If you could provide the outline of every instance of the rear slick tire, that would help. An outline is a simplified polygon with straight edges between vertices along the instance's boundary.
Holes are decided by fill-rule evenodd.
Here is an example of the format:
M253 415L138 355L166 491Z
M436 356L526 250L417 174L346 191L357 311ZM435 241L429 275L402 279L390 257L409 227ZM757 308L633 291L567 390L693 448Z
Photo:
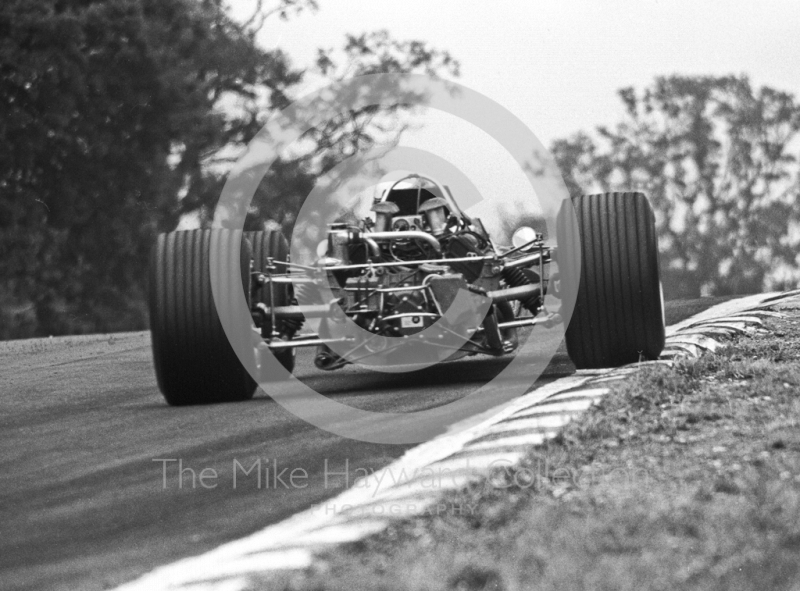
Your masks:
M562 290L569 289L576 294L575 307L566 330L565 337L568 353L578 369L588 369L616 367L640 361L657 359L665 345L665 328L654 214L646 196L639 192L616 192L576 197L563 205L558 220L558 259L562 280Z
M189 230L159 234L151 254L149 285L149 307L152 349L158 386L169 405L187 405L249 400L255 392L255 381L241 362L223 329L212 291L210 265L214 261L219 262L218 271L220 283L216 291L226 303L235 290L244 290L245 298L249 298L250 276L250 245L243 240L241 231L217 230ZM243 318L239 333L244 339L249 332L248 318Z

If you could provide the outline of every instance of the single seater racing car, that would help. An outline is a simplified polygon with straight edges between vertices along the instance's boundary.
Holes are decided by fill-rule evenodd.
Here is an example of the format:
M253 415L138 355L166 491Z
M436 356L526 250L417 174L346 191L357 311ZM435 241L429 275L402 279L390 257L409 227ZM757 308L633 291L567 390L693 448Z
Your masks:
M312 266L291 262L288 244L280 231L188 230L159 234L152 255L149 283L150 324L156 375L160 389L170 405L243 400L252 397L258 381L287 378L294 368L297 348L313 347L315 367L329 372L350 363L381 366L408 365L415 367L475 354L510 355L519 347L518 331L526 327L569 321L564 331L568 354L578 368L612 367L660 356L665 338L663 304L653 212L643 192L609 193L579 196L564 202L557 221L557 240L555 246L530 227L519 228L506 248L495 243L480 220L463 212L448 187L426 177L411 175L392 184L374 199L369 217L330 224ZM225 306L224 290L242 290L250 314L239 325L253 340L237 353L220 321L220 306ZM563 301L559 309L548 310L544 298L548 294ZM266 356L274 357L285 370L278 375ZM302 332L305 322L316 324L316 332Z

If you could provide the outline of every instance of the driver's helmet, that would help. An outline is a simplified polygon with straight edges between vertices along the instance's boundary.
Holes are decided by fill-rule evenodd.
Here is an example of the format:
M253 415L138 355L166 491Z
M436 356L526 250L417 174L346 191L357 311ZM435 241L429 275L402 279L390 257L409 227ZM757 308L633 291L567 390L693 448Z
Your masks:
M405 216L409 216L416 215L423 212L421 208L423 204L432 199L441 199L446 207L447 203L439 188L434 184L428 181L400 182L390 190L385 200L386 202L395 203L398 207L398 212L394 215Z

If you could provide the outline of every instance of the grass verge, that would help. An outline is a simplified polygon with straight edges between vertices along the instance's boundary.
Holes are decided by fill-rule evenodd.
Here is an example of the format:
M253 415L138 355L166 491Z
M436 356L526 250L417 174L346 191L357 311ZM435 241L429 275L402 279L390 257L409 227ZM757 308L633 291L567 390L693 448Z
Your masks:
M254 583L253 589L314 590L376 589L397 590L444 589L467 590L659 590L664 589L743 590L800 590L800 308L787 308L787 317L766 320L768 332L737 337L717 353L678 362L673 368L647 367L614 386L614 392L571 424L555 440L532 450L524 462L514 470L498 470L486 479L445 498L449 512L401 521L376 536L328 551L313 568L301 573L289 573Z

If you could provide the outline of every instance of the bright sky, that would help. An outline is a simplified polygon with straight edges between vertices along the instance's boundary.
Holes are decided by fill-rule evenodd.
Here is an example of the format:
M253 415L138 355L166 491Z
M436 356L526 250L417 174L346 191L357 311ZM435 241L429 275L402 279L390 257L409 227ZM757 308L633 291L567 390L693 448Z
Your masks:
M304 13L284 23L277 18L267 22L259 40L266 47L282 47L299 67L313 62L317 47L340 47L345 33L358 33L385 28L397 39L419 39L451 52L462 64L459 82L492 98L519 117L547 147L556 138L619 120L622 112L616 89L632 85L640 89L651 82L655 76L669 74L749 74L756 85L765 84L800 95L800 2L789 0L758 2L751 0L618 0L538 2L531 0L484 1L446 0L319 0L320 11ZM443 116L435 116L424 131L404 138L403 144L435 151L469 173L480 190L490 192L501 178L502 193L521 194L525 189L524 180L513 162L481 132ZM255 0L229 0L235 17L248 15Z

